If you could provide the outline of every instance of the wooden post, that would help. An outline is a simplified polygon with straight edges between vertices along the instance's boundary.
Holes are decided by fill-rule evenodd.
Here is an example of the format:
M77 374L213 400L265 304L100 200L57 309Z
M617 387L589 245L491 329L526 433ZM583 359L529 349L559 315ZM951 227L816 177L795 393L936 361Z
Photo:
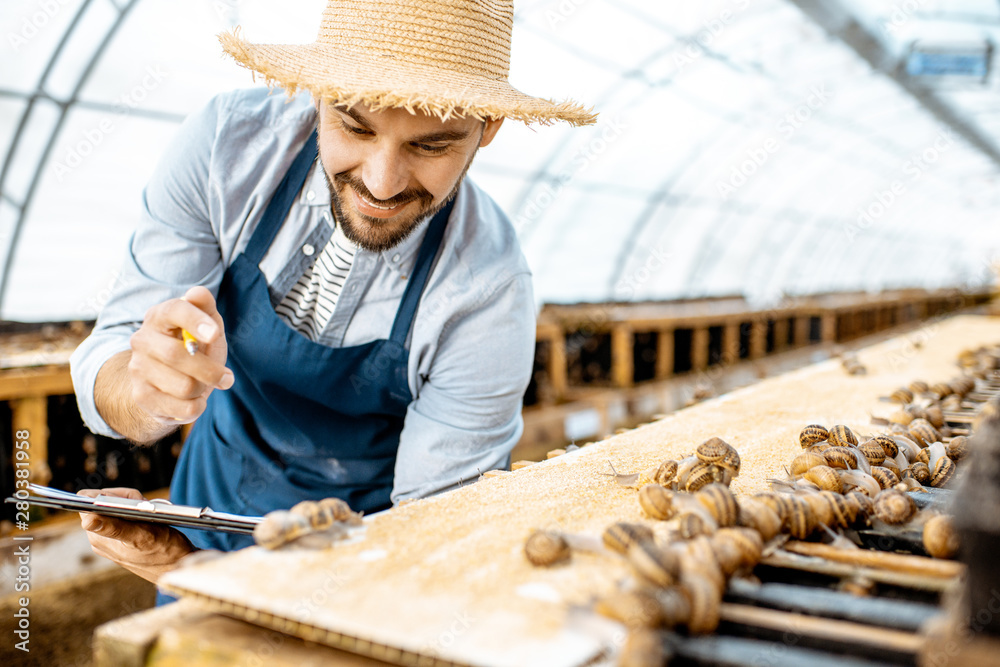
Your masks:
M778 352L782 351L788 347L787 343L787 339L789 328L787 317L781 317L775 320L774 331L774 352Z
M808 314L802 314L797 317L795 324L796 329L795 336L795 343L796 347L810 344L810 328L811 316Z
M706 369L708 365L709 351L709 335L708 328L704 326L700 326L693 329L691 355L693 371L702 371Z
M760 320L752 320L751 325L749 356L750 359L758 359L766 355L766 346L767 322Z
M736 322L728 322L724 324L723 332L722 353L722 361L723 365L731 365L739 362L739 336L740 324L737 320Z
M34 396L10 401L10 405L12 413L12 426L15 434L19 431L27 431L27 441L30 445L29 451L29 481L38 484L47 485L52 477L48 462L47 440L49 435L47 423L47 396Z
M658 333L656 363L656 380L667 379L673 375L674 361L674 333L673 329L661 329Z
M565 335L561 328L556 327L549 337L550 349L548 364L548 369L554 401L561 401L566 397L568 386L568 374L566 352L566 340Z
M821 337L822 342L827 343L831 343L836 342L837 336L837 331L836 327L837 323L837 311L822 314Z
M632 387L634 378L634 331L626 324L616 324L612 330L612 379L615 386L621 388Z

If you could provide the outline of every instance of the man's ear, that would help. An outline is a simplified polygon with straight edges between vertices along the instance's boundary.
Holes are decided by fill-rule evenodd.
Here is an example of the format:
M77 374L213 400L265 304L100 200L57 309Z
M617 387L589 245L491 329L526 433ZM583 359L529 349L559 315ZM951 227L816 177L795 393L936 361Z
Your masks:
M480 147L486 147L491 143L503 123L504 119L503 117L496 119L492 119L485 121L485 125L480 145Z

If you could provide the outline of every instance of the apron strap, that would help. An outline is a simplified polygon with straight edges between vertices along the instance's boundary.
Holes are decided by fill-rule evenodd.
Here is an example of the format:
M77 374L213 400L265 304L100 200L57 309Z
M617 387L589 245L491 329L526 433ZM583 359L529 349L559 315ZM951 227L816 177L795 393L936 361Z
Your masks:
M430 222L416 262L403 296L393 324L390 340L403 347L412 325L420 298L440 247L447 223L454 205L455 198L451 198L445 206L434 215Z
M295 198L301 189L317 156L317 141L318 131L314 130L293 162L271 199L244 252L245 256L255 265L260 263L285 220Z

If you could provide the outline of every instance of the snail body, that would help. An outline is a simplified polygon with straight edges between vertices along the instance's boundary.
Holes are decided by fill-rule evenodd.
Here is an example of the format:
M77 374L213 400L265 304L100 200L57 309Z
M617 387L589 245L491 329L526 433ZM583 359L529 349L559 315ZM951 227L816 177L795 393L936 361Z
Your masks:
M276 549L312 531L308 519L304 516L284 510L271 511L265 516L263 521L255 526L253 533L255 543L267 549Z

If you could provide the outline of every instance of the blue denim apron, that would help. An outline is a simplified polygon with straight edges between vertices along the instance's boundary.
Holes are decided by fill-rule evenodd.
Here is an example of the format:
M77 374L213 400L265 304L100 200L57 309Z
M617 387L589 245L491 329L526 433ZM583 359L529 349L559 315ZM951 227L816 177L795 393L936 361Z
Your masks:
M432 217L388 338L356 346L335 348L313 342L291 328L275 313L265 278L258 266L286 217L317 155L315 131L298 155L271 200L245 251L227 268L216 300L228 334L228 365L236 376L233 388L211 392L204 414L197 420L184 446L172 479L171 501L240 514L259 515L309 499L340 497L354 510L368 513L389 507L399 438L411 396L407 380L408 352L405 346L417 307L442 239L453 201ZM253 544L250 536L187 530L185 534L196 547L229 551Z

